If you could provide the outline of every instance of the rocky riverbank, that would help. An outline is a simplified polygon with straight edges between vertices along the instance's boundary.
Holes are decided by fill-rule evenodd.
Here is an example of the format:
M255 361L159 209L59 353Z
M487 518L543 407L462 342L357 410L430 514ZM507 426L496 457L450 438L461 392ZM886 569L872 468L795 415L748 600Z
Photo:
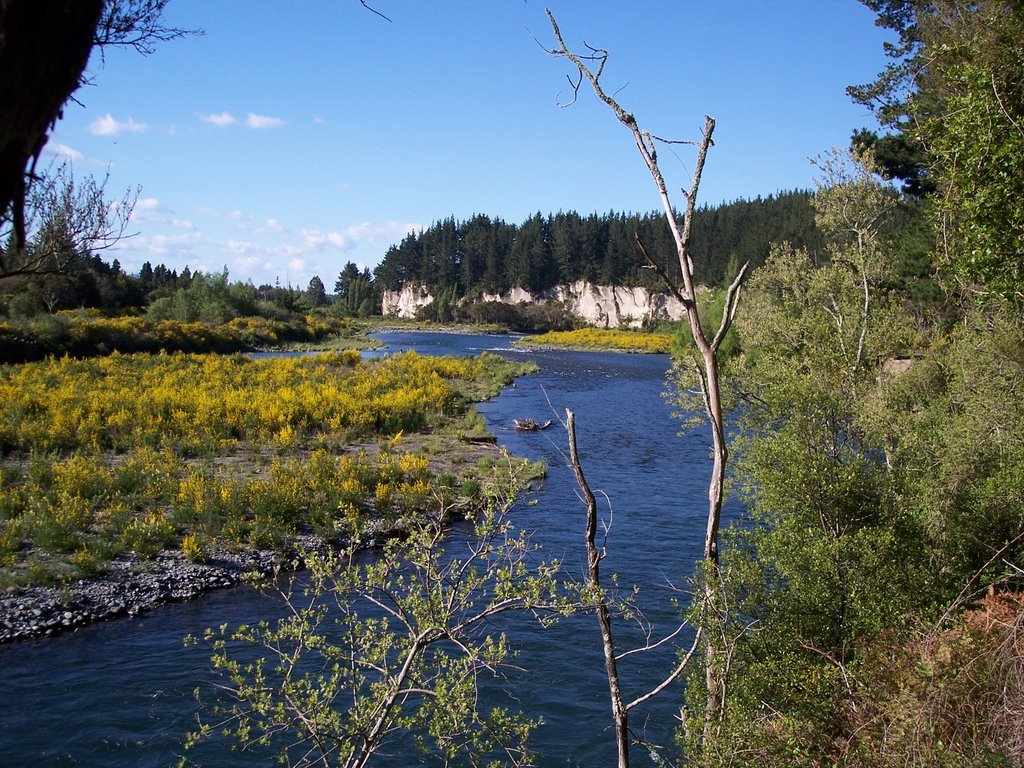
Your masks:
M31 587L18 589L0 597L0 643L55 635L95 622L122 617L133 617L164 604L193 599L213 590L237 585L249 574L269 575L280 567L290 567L298 562L295 553L326 550L321 539L310 536L297 538L294 553L289 555L267 550L241 552L217 551L203 562L191 562L178 551L164 551L148 561L128 553L112 561L105 572L93 578L76 581L62 587Z

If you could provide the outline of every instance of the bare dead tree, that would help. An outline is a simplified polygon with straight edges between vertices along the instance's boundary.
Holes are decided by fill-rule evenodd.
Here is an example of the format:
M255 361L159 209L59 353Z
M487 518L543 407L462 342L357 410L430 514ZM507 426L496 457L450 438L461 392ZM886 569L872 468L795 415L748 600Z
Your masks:
M727 290L723 314L717 330L710 338L702 329L696 297L690 248L691 225L701 179L708 151L713 144L714 119L707 117L700 142L668 141L640 128L634 116L621 107L615 97L604 90L601 80L609 55L607 51L585 44L586 53L576 53L567 46L553 14L548 9L547 14L558 46L548 51L553 56L568 59L577 70L577 79L569 78L575 100L584 81L589 83L598 99L607 105L630 132L638 150L655 183L675 245L681 273L681 285L669 284L669 289L683 304L697 354L695 370L698 376L705 410L711 428L713 468L708 490L708 514L703 559L703 601L700 624L701 629L717 617L719 600L718 539L724 495L724 478L728 455L725 433L718 355L719 348L735 317L742 283L749 265L745 263ZM697 146L697 155L689 189L683 191L686 204L681 222L673 206L664 176L658 164L657 147L659 143L688 143ZM706 735L720 718L724 695L724 682L718 672L717 647L709 631L704 649L706 670L707 702L704 727Z
M628 713L622 698L613 638L611 617L607 599L601 592L600 563L602 557L595 543L597 530L597 501L586 479L578 457L575 423L575 414L567 409L566 420L571 463L586 505L586 521L585 543L588 559L588 588L592 592L601 633L616 737L618 764L619 768L629 768L629 746Z
M603 555L596 543L597 525L597 502L586 478L578 453L574 413L567 409L565 427L567 431L571 465L586 506L585 545L587 553L588 569L586 584L588 595L596 612L601 633L617 748L617 768L628 768L630 763L629 747L632 737L629 726L629 714L631 710L657 695L680 677L698 648L702 631L698 628L689 651L667 678L651 690L627 703L623 699L618 668L618 662L632 654L651 650L676 636L683 627L662 640L651 643L649 638L645 646L620 653L616 652L612 624L612 614L610 602L601 585L600 566Z

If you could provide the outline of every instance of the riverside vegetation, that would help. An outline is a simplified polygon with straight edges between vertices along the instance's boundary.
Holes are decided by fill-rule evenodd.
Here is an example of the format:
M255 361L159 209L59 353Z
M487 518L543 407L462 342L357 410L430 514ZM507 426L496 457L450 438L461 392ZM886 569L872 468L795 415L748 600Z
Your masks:
M128 550L147 558L163 548L179 548L188 559L201 560L214 549L284 547L298 531L308 530L335 541L357 517L374 517L383 529L408 527L417 514L441 497L467 505L478 503L499 461L493 453L482 457L463 438L486 433L482 420L467 403L490 396L529 367L491 355L464 359L426 358L410 353L366 363L350 351L298 358L253 359L239 355L115 355L89 360L56 359L0 368L0 394L6 405L0 432L0 573L5 584L59 584L98 573L110 559Z
M96 309L58 311L0 321L0 358L8 362L37 361L52 356L92 357L110 353L163 352L225 353L274 348L363 348L374 346L351 320L319 312L292 312L270 317L258 314L232 315L227 319L210 321L188 316L162 317L158 314L125 314L109 316ZM205 278L199 274L195 279L202 283Z
M689 330L683 321L664 321L651 328L641 330L585 328L562 331L555 330L540 334L526 336L513 343L517 346L530 347L548 347L581 350L600 350L650 354L671 354L678 359L690 355L695 349ZM718 322L725 307L726 291L720 288L706 288L697 293L696 299L705 333L711 334L712 324ZM736 356L740 351L737 332L730 328L723 339L719 354L724 360Z
M1021 258L1024 241L1024 10L1007 0L864 0L899 41L885 45L893 62L875 82L848 91L877 114L885 135L856 131L850 151L821 158L822 184L815 193L793 199L797 226L776 230L750 253L719 252L714 268L695 259L698 279L728 285L741 261L753 262L736 320L725 393L735 417L731 489L746 501L747 517L722 536L719 561L696 573L692 590L715 608L690 614L703 633L685 692L679 761L699 766L1024 766L1024 333ZM291 619L209 636L238 708L227 713L239 744L283 748L288 759L363 765L389 732L430 747L440 763L531 762L521 738L530 723L501 711L476 711L477 672L505 663L504 638L461 635L502 605L534 611L549 599L548 580L530 581L522 545L493 507L476 549L463 559L439 561L435 528L422 527L404 550L390 544L382 570L340 571L329 562L314 578L320 598L338 596L343 633L328 625L315 600ZM397 245L376 275L351 275L341 307L356 315L373 306L371 283L441 282L435 317L443 320L457 299L518 285L541 288L588 269L604 281L649 279L633 249L633 226L572 215L530 218L512 241L512 228L483 216L461 225L448 220ZM87 558L93 532L105 519L73 489L94 473L68 467L68 487L21 504L18 488L52 463L9 454L5 491L18 515L5 521L4 534L23 553L38 520L45 532L56 509L81 510L90 530L72 526L58 551ZM191 322L202 287L191 277L153 305ZM11 297L6 313L60 309L59 298L41 279L28 295L36 306ZM677 347L677 391L684 406L696 382L686 342ZM206 439L236 443L232 433L199 437L195 454L168 454L183 467L205 457ZM645 216L642 238L658 259L661 219ZM115 479L133 456L109 445L110 464L99 468ZM259 539L258 510L245 504L241 540ZM184 478L179 475L155 527L170 523ZM233 489L213 482L209 509L233 502ZM251 664L233 656L235 640L255 647L265 655ZM626 248L598 248L613 224ZM354 598L372 603L385 619L352 611ZM266 439L289 443L288 425L274 424ZM321 435L300 422L298 431L316 452ZM230 515L214 515L210 530L224 536ZM149 524L148 516L135 514L117 532ZM323 285L310 283L311 305L323 299ZM138 448L170 462L161 445ZM431 702L455 702L452 718ZM417 468L395 480L415 486ZM485 738L500 731L512 737L498 744ZM454 654L429 657L444 642ZM29 401L20 409L31 416L41 406Z
M528 336L516 341L516 346L529 347L549 347L586 350L591 349L656 354L665 354L671 351L673 336L665 333L643 333L624 330L585 328L568 331L551 331L545 334Z

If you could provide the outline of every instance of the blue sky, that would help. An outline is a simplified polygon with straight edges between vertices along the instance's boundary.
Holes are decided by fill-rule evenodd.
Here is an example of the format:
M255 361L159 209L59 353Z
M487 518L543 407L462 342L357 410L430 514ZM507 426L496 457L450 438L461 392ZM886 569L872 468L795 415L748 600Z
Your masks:
M170 0L165 19L172 26L204 29L205 35L161 44L152 56L114 50L89 62L94 83L78 92L46 149L52 161L70 156L76 176L109 174L108 195L117 199L126 187L142 186L129 238L108 254L133 273L146 261L206 271L228 269L232 279L305 287L315 274L330 288L347 260L372 268L403 235L451 215L461 220L481 212L516 224L535 212L650 211L660 203L626 129L587 92L571 108L558 105L570 97L566 62L547 56L539 43L554 44L544 11L550 6L571 46L587 42L612 52L603 81L650 132L674 139L698 139L705 113L717 119L716 143L706 165L700 200L711 204L811 186L815 174L808 158L847 143L853 128L875 125L868 111L848 101L845 86L870 81L885 63L873 14L855 0L397 0L372 0L389 23L350 0ZM693 150L683 145L659 153L671 188L688 186Z

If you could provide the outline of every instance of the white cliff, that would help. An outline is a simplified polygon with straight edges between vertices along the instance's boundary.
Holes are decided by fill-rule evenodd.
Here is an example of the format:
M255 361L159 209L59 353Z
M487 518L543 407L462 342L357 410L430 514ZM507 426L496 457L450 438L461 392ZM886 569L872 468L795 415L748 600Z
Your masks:
M536 295L518 287L503 295L484 294L479 301L497 301L515 305L523 303L541 303L551 301L563 303L568 311L590 325L604 328L639 327L654 321L680 319L684 312L682 304L674 297L667 294L653 293L642 287L598 286L582 281L578 281L569 285L563 285ZM434 297L423 286L407 286L400 291L385 291L383 298L383 314L407 318L414 317L417 310L433 301Z
M403 318L414 318L418 309L433 302L435 297L427 291L426 286L405 286L401 291L384 291L382 299L382 315L387 316L393 316Z

